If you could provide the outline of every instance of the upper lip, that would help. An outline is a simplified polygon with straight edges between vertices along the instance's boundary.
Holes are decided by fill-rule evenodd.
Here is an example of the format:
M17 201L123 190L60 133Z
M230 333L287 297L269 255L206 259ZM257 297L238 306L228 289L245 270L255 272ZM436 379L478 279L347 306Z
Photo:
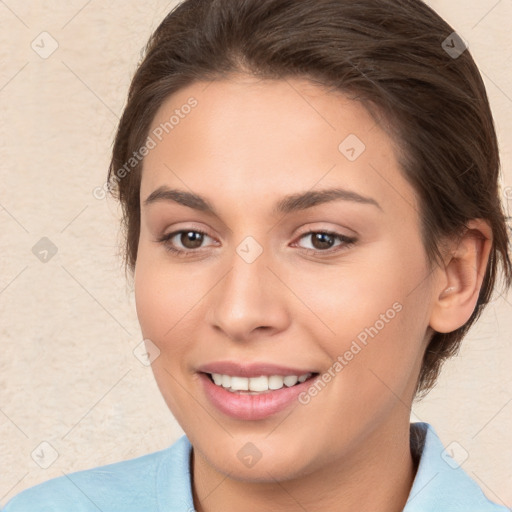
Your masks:
M287 376L293 375L300 376L309 373L316 373L314 370L301 368L287 367L281 365L277 365L269 362L252 362L218 361L199 366L196 371L207 373L214 373L235 376L247 377L270 376L274 375Z

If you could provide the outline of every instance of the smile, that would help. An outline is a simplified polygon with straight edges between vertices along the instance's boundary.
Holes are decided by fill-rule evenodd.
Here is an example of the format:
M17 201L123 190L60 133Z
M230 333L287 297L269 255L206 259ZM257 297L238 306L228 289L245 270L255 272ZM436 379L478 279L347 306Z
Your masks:
M230 375L225 373L209 372L198 372L201 389L207 401L219 412L233 419L248 421L262 420L270 417L294 405L299 405L298 396L308 388L320 374L316 372L299 373L294 375L281 375L277 374L265 375L259 375L252 371L253 376Z
M303 374L299 376L295 375L285 375L287 376L275 375L267 376L263 375L255 377L232 376L225 374L213 373L209 374L211 379L214 384L231 392L247 392L244 394L258 394L281 389L284 387L291 387L304 382L314 374L311 373Z

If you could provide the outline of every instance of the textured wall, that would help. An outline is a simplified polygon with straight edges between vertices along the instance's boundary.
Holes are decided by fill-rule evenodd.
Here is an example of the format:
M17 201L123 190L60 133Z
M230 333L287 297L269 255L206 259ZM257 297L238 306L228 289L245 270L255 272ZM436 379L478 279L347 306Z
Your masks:
M141 455L167 446L183 433L164 405L149 368L142 365L131 352L141 342L132 290L125 280L117 247L119 209L112 200L96 200L91 191L104 183L112 138L130 80L148 35L176 2L164 1L8 0L0 3L0 309L1 348L0 369L0 501L1 505L20 490L60 474ZM461 355L446 365L438 387L421 403L413 406L413 418L433 423L445 444L455 441L455 457L468 456L463 465L493 499L512 506L512 385L509 366L512 359L511 296L496 299L466 341ZM494 113L502 152L504 175L504 199L512 213L512 9L512 0L430 0L430 4L443 15L466 40L484 76ZM54 448L59 457L45 470L36 461L51 461Z

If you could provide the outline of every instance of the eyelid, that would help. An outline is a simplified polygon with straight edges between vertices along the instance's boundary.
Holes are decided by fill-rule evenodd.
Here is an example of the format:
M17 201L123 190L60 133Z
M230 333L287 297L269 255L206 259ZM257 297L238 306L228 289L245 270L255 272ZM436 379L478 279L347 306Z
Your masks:
M177 229L173 230L168 233L165 233L158 237L155 241L156 242L164 244L167 249L172 251L171 247L169 243L171 239L178 235L183 233L190 232L199 233L210 238L213 240L216 239L210 235L207 231L200 228L192 227L184 227L186 228ZM204 248L200 248L198 249L176 249L177 252L188 253L198 253L204 250Z
M164 232L156 238L159 240L170 237L170 236L174 236L179 233L191 231L201 233L208 236L213 239L217 238L210 234L210 227L203 227L203 225L195 224L193 220L192 222L188 223L183 227L180 227L180 222L177 226L173 226L171 231L165 232L165 229Z
M358 242L358 238L356 236L346 235L335 230L314 228L310 228L298 235L295 242L293 242L293 246L298 245L301 239L309 235L321 233L322 234L326 234L339 240L341 243L325 250L305 248L301 247L302 250L309 254L317 255L320 257L326 257L334 255L338 252L341 251ZM335 247L341 247L338 249Z
M292 247L298 246L301 251L306 254L313 255L320 258L332 256L336 256L338 252L342 252L358 242L358 237L350 235L346 235L335 230L309 227L297 236L292 244ZM185 249L177 248L170 244L170 240L176 236L188 232L192 232L201 234L215 240L207 231L202 229L191 226L188 226L183 228L174 230L169 233L162 235L155 241L164 245L165 250L178 257L201 256L207 249L207 247L201 247L194 249ZM324 250L307 248L299 246L298 245L301 239L317 233L325 234L339 240L340 244L331 247Z
M347 227L342 226L326 227L326 223L313 223L309 222L306 227L300 228L298 236L301 236L313 232L331 233L332 234L342 236L349 238L359 238L359 234L355 231Z

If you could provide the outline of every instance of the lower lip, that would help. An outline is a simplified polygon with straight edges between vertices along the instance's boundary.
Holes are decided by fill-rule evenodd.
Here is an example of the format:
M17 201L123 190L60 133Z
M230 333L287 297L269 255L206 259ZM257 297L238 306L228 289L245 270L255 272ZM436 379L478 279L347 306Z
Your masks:
M311 378L302 383L293 386L289 388L285 386L278 390L273 390L255 395L248 394L243 392L231 392L220 386L215 385L207 374L203 373L198 373L206 395L210 401L218 410L227 415L234 418L244 420L258 420L266 418L283 410L296 401L299 394L309 388L318 375Z

